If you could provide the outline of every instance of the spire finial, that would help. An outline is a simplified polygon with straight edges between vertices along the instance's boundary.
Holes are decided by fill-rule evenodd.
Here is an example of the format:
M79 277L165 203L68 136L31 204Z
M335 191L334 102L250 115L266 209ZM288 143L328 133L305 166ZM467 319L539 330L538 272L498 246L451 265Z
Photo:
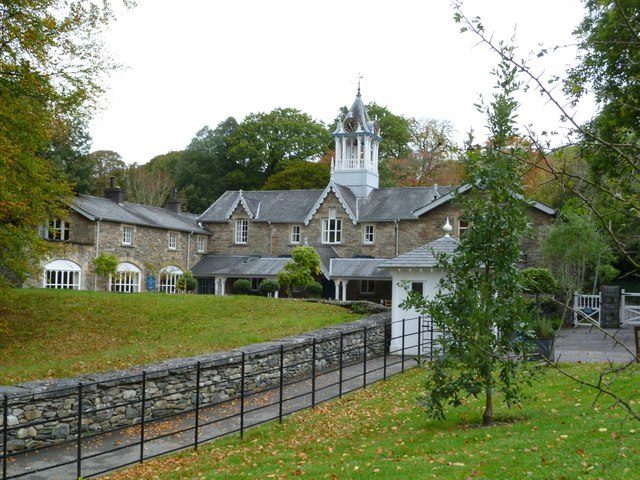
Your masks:
M447 238L449 238L451 233L453 229L449 221L449 217L447 215L445 225L443 226L443 230L445 233L444 237Z
M360 97L361 95L361 80L363 77L359 72L358 77L358 81L357 96Z

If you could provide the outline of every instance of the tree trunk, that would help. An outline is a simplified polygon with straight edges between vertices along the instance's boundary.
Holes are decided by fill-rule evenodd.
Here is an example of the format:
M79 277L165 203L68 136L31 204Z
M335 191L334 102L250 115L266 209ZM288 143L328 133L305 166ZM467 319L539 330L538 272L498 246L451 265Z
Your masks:
M492 391L489 386L486 390L486 401L485 410L483 414L483 426L487 426L492 424L493 420L493 410Z

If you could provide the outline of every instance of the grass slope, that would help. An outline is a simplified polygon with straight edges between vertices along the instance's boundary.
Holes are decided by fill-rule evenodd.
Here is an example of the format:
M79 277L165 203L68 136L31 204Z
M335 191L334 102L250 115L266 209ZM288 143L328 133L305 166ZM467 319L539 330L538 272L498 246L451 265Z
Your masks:
M0 292L0 384L52 377L64 377L90 372L112 370L177 357L186 357L279 338L359 318L345 309L330 305L252 296L235 296L217 297L205 295L128 294L62 290L25 289Z
M195 453L191 451L162 458L112 475L110 480L179 479L290 478L300 476L317 479L533 479L640 479L640 423L626 419L623 412L607 403L593 406L594 391L582 389L553 370L548 371L529 392L523 410L510 411L502 407L495 412L500 423L488 428L480 427L482 408L481 401L471 400L464 407L450 411L446 421L433 421L426 418L415 400L421 389L421 372L417 369L366 390L290 417L281 425L274 423L248 431L243 442L235 437L212 443ZM638 401L640 397L638 381L639 367L618 380L619 387ZM586 377L595 377L593 366L571 366L572 371Z

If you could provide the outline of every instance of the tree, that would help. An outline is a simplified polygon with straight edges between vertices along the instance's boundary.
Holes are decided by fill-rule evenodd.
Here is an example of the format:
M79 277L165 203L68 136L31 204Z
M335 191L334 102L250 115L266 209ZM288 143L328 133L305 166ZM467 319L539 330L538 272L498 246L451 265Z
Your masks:
M298 161L290 164L281 171L270 176L262 188L265 190L281 190L304 189L320 189L325 188L329 181L330 177L330 165L326 163L302 161Z
M578 209L569 202L565 207L543 241L541 249L545 262L555 275L566 299L565 310L573 298L575 292L583 291L586 285L586 276L589 270L595 275L599 267L610 266L614 259L613 253L605 238L600 232L597 225L589 217L588 212Z
M524 356L527 347L520 333L527 330L528 312L523 298L517 267L521 254L520 245L527 228L527 217L524 205L515 195L522 192L522 170L517 153L521 147L512 141L516 133L514 120L517 103L512 96L519 86L516 80L516 70L507 62L501 62L496 72L498 89L486 111L491 138L482 148L469 144L464 161L470 182L477 187L459 200L470 225L454 254L448 258L440 257L440 264L446 273L434 298L429 301L416 292L410 292L405 305L431 316L436 326L447 333L439 338L445 353L429 365L423 404L431 417L444 418L444 405L460 406L466 395L485 396L483 426L493 422L493 396L499 390L508 406L519 403L523 386L530 378Z
M117 272L117 266L119 262L117 256L113 254L105 252L101 252L98 256L92 259L92 262L94 266L96 275L104 277L105 290L107 288L108 280L111 277L115 276ZM97 288L97 281L96 286Z
M233 117L229 117L218 125L215 130L205 126L198 132L189 145L183 152L175 168L175 184L185 198L187 210L196 213L202 213L210 204L227 190L232 189L237 185L239 179L230 177L238 169L242 169L243 165L236 163L230 155L231 140L238 126L237 122ZM243 185L239 188L247 188L248 185ZM243 176L242 180L247 178Z
M312 160L317 159L331 147L331 137L325 125L312 119L309 115L292 108L277 108L268 113L252 113L245 118L234 133L230 150L231 155L246 166L255 174L259 176L260 184L264 183L269 176L282 170L292 163L301 160Z
M101 196L106 186L109 185L110 177L115 177L116 184L121 185L126 185L127 167L120 154L114 151L108 150L100 150L89 153L89 160L92 165L93 171L93 182L90 193L97 196Z
M293 287L306 287L315 282L315 276L320 273L320 258L314 248L309 246L300 246L292 248L292 260L286 264L282 271L279 273L277 278L280 285L287 289L289 297L292 297Z
M166 169L160 168L154 168L148 164L141 165L133 164L126 169L126 183L127 197L131 202L161 207L165 205L175 187L175 184L170 172Z
M47 156L59 126L86 121L101 90L99 79L114 67L104 53L100 34L113 17L107 2L65 2L58 0L1 0L0 6L0 123L0 237L0 284L6 284L9 277L19 282L29 273L36 270L43 255L51 251L52 246L38 237L38 227L49 219L63 217L72 191L64 175Z
M403 158L409 155L411 151L410 146L411 138L411 134L409 122L404 116L393 114L387 107L378 105L374 102L370 102L366 107L369 115L372 120L377 118L380 123L380 134L383 139L379 147L379 158L383 160L394 158Z

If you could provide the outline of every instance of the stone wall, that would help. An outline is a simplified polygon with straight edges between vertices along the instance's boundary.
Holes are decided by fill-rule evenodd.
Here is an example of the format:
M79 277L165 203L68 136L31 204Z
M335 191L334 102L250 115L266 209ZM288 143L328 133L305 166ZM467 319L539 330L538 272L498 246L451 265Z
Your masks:
M200 365L200 404L202 408L239 397L241 386L242 353L245 355L245 394L256 393L279 385L280 349L282 344L284 355L284 382L310 377L314 338L316 343L316 372L338 366L341 335L343 339L343 359L345 363L363 360L364 333L366 328L367 358L382 356L389 349L387 344L390 313L377 313L363 319L271 342L251 345L234 350L184 359L177 359L125 371L109 372L69 379L30 382L8 387L0 387L0 397L7 394L8 402L7 416L8 439L7 446L9 452L41 447L73 440L78 432L78 405L82 389L82 404L81 431L83 435L105 432L115 428L137 425L141 419L141 413L143 374L145 379L145 420L157 419L184 412L196 407L196 374L198 361Z

